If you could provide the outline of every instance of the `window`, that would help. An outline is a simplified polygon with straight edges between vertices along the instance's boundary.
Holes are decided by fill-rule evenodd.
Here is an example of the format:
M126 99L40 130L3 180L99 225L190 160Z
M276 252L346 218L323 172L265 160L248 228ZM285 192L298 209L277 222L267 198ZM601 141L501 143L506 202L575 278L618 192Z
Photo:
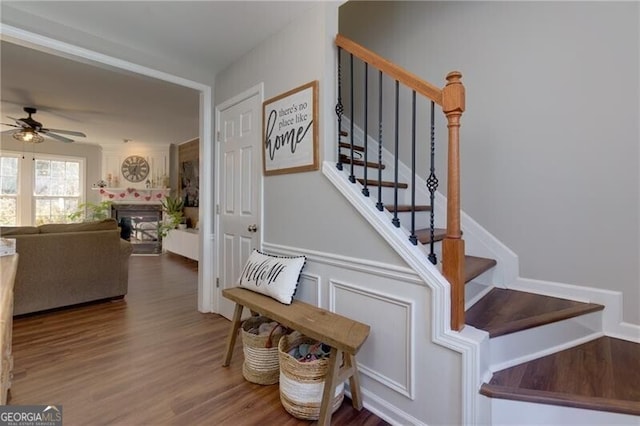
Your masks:
M17 207L18 199L18 171L19 173L18 163L19 157L2 156L0 159L0 225L9 226L14 226L17 224L18 212Z
M34 223L38 225L46 223L63 223L69 221L68 216L78 209L81 197L80 186L80 161L68 160L35 159L34 192L33 191L35 219Z
M0 225L40 225L46 223L62 223L71 222L68 215L78 210L78 206L82 203L84 191L84 159L73 157L65 157L42 154L35 154L24 158L20 155L3 153L0 157Z

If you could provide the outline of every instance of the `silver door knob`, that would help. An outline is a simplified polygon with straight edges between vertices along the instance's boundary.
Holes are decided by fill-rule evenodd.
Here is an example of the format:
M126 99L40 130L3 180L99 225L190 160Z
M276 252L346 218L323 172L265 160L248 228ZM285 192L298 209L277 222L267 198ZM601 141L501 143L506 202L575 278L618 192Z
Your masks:
M249 232L256 232L257 230L257 225L255 224L251 224L253 225L249 225L247 229L248 229Z

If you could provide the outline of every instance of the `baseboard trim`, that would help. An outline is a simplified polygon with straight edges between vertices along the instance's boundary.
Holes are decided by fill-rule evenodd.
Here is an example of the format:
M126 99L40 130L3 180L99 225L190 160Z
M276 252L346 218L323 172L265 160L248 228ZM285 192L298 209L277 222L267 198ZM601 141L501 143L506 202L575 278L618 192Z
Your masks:
M531 279L519 277L509 288L515 290L531 292L543 295L574 300L586 303L597 303L605 306L602 316L603 333L608 336L630 341L640 343L640 325L627 323L623 321L623 294L619 292L569 284Z
M426 426L426 424L418 419L392 405L365 389L362 389L361 392L363 396L363 404L365 408L374 414L392 425L414 426ZM345 394L351 399L351 394L347 387L345 387Z

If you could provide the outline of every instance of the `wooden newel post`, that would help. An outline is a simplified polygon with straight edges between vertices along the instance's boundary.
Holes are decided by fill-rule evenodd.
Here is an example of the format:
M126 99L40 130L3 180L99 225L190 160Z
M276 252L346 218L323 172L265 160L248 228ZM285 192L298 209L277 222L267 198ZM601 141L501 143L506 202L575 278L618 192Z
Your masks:
M460 119L465 109L465 90L461 80L462 74L457 71L452 71L446 77L447 82L442 92L443 110L448 120L448 166L447 189L447 221L446 236L443 242L443 273L451 286L451 329L460 331L464 326L464 290L465 286L464 271L464 241L461 237L460 214L460 157L459 150L460 144L459 137Z

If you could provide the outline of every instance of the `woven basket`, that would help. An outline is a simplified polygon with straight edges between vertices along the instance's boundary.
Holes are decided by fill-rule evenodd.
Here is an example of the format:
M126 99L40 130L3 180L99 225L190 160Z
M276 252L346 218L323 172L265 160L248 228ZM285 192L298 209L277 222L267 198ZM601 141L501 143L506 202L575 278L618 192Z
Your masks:
M254 316L244 321L242 325L242 339L244 356L243 371L244 378L250 382L258 384L267 385L276 384L279 380L279 368L278 349L277 345L279 340L285 332L281 327L272 334L267 336L262 336L250 333L247 331L264 323L272 322L272 320L263 316Z
M300 362L287 353L290 349L303 343L317 344L317 341L297 333L292 333L281 338L278 347L278 351L280 362L280 398L285 410L295 417L308 420L317 420L319 417L325 378L328 368L328 359L323 359L306 362ZM340 383L336 388L335 394L331 404L331 413L335 412L343 402L344 396L344 383Z

